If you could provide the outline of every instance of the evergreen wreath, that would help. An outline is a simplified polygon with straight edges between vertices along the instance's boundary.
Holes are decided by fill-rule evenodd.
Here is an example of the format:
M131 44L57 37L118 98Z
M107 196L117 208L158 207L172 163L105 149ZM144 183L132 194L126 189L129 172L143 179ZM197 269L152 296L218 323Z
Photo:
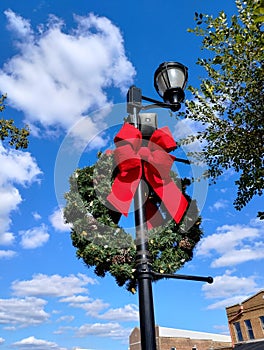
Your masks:
M103 277L109 272L115 279L118 286L125 286L128 291L136 293L137 283L134 272L136 268L136 246L132 235L127 233L118 224L121 215L110 208L105 197L110 193L112 182L116 175L116 169L112 152L98 153L98 161L93 165L75 171L70 178L70 191L65 194L66 204L64 211L65 221L71 225L71 237L73 246L77 248L76 255L89 267L94 267L94 271L97 276ZM164 225L148 230L149 242L149 250L152 261L152 268L154 272L165 273L174 273L193 257L193 250L203 234L200 228L201 219L198 215L196 201L191 199L185 192L186 187L191 183L189 179L179 179L175 173L171 170L171 177L182 190L189 203L189 207L179 225L173 219L168 218L168 214L156 196L152 194L152 201L160 206L163 215L167 221Z

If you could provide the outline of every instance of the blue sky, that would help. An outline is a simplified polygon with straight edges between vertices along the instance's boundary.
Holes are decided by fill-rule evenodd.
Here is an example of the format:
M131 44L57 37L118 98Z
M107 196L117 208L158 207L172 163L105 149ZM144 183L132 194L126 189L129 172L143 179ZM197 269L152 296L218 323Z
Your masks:
M15 151L0 145L0 196L0 349L41 349L72 350L78 347L85 349L127 349L129 332L138 324L138 297L117 286L111 277L99 279L76 258L67 227L63 223L60 210L64 203L63 194L67 189L69 176L75 168L93 164L98 150L112 147L112 137L126 113L126 92L131 83L139 86L145 95L156 98L153 83L153 75L160 62L175 60L189 67L189 83L197 86L204 73L194 62L201 56L200 39L187 32L187 28L194 26L194 11L216 15L222 9L230 16L236 12L234 1L189 0L181 1L98 1L26 1L3 0L0 4L0 92L8 94L7 107L3 116L14 118L19 126L28 123L31 128L30 144L26 151ZM234 187L235 174L228 170L214 187L205 182L196 185L190 190L198 201L203 219L204 237L195 250L194 258L180 272L214 277L214 284L210 285L198 282L166 280L153 285L156 323L161 326L228 334L225 306L241 301L264 287L262 269L264 255L263 224L256 219L256 212L261 209L261 198L255 198L240 212L235 211L232 206L236 191ZM176 140L190 130L195 132L198 125L184 121L176 122L165 110L156 110L159 116L159 126L169 125ZM191 175L198 169L177 165L180 176ZM185 149L179 149L174 155L184 155Z

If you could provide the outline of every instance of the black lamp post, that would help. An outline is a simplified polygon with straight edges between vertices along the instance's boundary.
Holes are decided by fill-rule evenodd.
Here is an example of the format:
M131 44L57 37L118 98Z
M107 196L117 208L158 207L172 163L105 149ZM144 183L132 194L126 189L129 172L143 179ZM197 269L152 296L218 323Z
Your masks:
M141 346L142 350L156 350L155 324L152 288L152 281L164 278L172 278L190 280L205 281L209 283L213 281L211 277L190 276L173 274L160 274L152 271L151 261L148 248L147 224L145 203L148 195L148 190L143 174L134 198L136 235L137 254L136 263L136 275L138 282L139 306L140 321L141 341ZM154 75L154 85L159 95L163 98L164 102L159 101L142 95L141 89L131 85L127 95L127 111L129 115L129 121L141 130L143 138L143 145L147 142L153 131L157 128L155 115L144 118L139 114L140 110L145 110L156 107L167 108L177 112L180 108L185 96L184 91L188 77L188 68L177 62L164 62L159 66ZM142 105L142 100L153 103L150 105ZM188 163L190 161L177 158L176 160Z

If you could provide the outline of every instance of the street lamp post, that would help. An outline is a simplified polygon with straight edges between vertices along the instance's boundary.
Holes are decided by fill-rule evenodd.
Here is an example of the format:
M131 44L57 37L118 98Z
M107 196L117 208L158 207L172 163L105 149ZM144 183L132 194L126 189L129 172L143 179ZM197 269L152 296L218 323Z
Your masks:
M212 277L191 276L172 274L160 274L152 271L152 267L148 247L148 243L146 211L145 205L148 195L148 186L144 180L144 172L134 198L136 237L137 254L136 263L136 275L138 283L139 304L141 343L142 350L156 350L155 322L152 286L152 280L164 278L173 278L190 280L205 281L212 284ZM159 66L154 75L154 85L159 95L163 98L164 103L142 95L141 89L131 85L127 95L127 111L129 115L129 121L142 132L142 145L146 144L154 130L157 129L156 115L148 113L148 117L144 119L144 114L140 116L140 111L156 107L167 108L177 112L180 108L185 96L184 91L188 77L188 71L185 66L177 62L164 62ZM150 105L142 106L142 100L153 103ZM190 162L187 160L176 158L176 160L186 163Z

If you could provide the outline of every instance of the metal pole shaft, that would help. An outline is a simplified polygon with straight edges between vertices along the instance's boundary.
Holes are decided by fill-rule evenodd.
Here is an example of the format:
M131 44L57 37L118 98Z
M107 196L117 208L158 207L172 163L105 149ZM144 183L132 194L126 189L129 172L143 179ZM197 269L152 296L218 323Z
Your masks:
M154 315L154 309L152 287L152 283L153 277L151 271L151 267L148 246L147 227L145 211L145 203L147 196L148 189L144 180L141 180L134 198L135 212L136 237L137 253L137 275L138 283L139 305L141 340L141 350L156 350L155 322Z
M154 317L154 309L152 287L153 276L151 271L151 267L148 246L147 225L145 205L148 194L148 187L144 180L144 172L134 197L135 224L136 230L136 245L137 249L136 266L137 279L138 283L139 307L140 322L141 344L141 350L156 350L155 322ZM132 115L133 119L133 123L136 128L139 128L138 119L138 113L141 107L141 90L133 88L129 88L128 97L128 102L131 103L136 101L138 105L133 107L133 111ZM131 109L127 112L131 113ZM142 169L143 167L143 161L142 163Z

